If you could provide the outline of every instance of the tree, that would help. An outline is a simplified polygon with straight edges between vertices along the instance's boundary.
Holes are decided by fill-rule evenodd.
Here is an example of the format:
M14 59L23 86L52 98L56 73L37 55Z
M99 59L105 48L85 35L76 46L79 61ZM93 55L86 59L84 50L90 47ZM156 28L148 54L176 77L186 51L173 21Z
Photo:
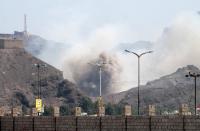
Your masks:
M121 115L123 110L123 109L122 105L118 104L113 104L109 103L105 105L105 111L106 115Z
M106 103L105 110L105 114L108 115L114 115L115 114L115 110L113 105L109 103L107 105Z
M71 111L69 106L65 105L61 105L63 106L60 106L60 115L63 116L67 115L71 115Z
M80 100L80 104L79 104L83 111L88 113L89 114L93 114L94 112L94 104L90 98L86 97L82 97Z
M53 115L53 111L54 111L52 106L48 107L44 107L44 111L43 116L49 116Z

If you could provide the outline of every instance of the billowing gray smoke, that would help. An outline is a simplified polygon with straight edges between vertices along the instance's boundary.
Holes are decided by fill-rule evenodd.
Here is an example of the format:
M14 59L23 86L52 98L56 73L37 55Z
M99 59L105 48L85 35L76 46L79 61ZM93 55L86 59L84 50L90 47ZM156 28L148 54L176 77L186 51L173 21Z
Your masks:
M112 60L112 65L106 65L102 72L103 94L111 92L120 92L137 86L137 59L134 55L125 53L123 49L129 49L138 53L149 50L153 50L154 53L146 55L141 58L141 84L145 84L147 81L152 80L173 72L180 67L193 64L199 67L200 65L199 59L200 53L200 14L188 12L176 17L174 21L154 40L149 42L134 42L139 40L133 30L130 30L132 25L118 24L108 24L103 26L99 26L83 35L82 33L77 33L68 36L66 41L72 44L54 44L46 43L44 48L36 45L37 47L42 49L38 57L55 66L63 70L64 77L76 83L81 89L85 90L88 94L95 95L99 95L99 85L98 68L88 64L88 62L96 62L99 58L104 56L105 61ZM65 26L59 28L67 30L63 33L51 31L58 36L64 34L73 34L70 29L73 28L77 29L77 25L70 27L66 24ZM82 28L82 26L78 28L78 32L85 32L84 23ZM127 44L120 44L126 42L134 44L125 45ZM33 43L37 45L37 41ZM41 45L44 45L43 41Z
M110 93L114 90L116 90L114 84L112 83L118 79L119 79L119 75L121 72L121 68L116 58L115 57L105 53L102 53L97 57L88 61L84 61L86 62L81 64L81 63L77 61L71 61L70 64L71 66L69 67L71 72L72 72L72 76L75 82L81 90L82 90L87 94L90 96L98 96L99 94L99 84L100 80L99 75L99 68L96 64L95 66L96 63L104 62L102 69L102 95L104 95Z
M61 43L56 42L47 40L44 39L39 36L35 35L29 35L25 40L25 49L29 52L35 56L40 58L41 59L58 68L61 68L62 58L63 53L68 46L67 44Z

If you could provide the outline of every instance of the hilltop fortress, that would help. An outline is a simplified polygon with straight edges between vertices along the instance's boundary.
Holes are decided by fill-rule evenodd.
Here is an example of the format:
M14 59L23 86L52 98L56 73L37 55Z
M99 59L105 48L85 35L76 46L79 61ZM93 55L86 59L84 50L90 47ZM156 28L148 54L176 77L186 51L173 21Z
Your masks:
M14 31L14 33L12 34L0 34L0 49L24 49L24 45L28 37L27 26L26 19L26 15L24 15L24 31L18 32L20 31Z
M28 37L27 33L23 32L19 32L15 31L14 34L0 34L0 49L23 49L24 47L24 40Z

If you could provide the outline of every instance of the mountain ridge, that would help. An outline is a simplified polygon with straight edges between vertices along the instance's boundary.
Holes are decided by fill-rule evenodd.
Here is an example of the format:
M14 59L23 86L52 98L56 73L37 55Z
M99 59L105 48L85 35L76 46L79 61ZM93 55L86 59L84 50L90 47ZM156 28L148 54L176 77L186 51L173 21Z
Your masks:
M200 71L196 66L192 65L188 65L188 66L182 68L178 68L174 73L161 77L158 79L149 82L148 81L146 85L141 85L140 90L140 99L142 111L144 112L148 105L153 104L157 106L159 110L172 110L179 109L179 105L182 104L187 104L190 106L191 110L194 104L194 82L193 78L186 78L185 75L187 75L189 71L192 72L196 72L200 73ZM122 99L118 101L120 105L121 104L128 104L132 105L135 110L137 109L137 86L136 88L132 88L122 93L123 96ZM200 99L200 83L197 79L197 99ZM117 95L119 94L113 94L113 96ZM113 102L110 100L106 102ZM200 103L200 101L197 101L197 103Z

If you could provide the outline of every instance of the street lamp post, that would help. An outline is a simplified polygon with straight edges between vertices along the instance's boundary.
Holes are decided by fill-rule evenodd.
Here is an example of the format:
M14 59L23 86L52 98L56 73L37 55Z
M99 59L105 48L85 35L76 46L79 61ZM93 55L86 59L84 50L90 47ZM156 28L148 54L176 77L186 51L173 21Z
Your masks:
M146 54L151 53L154 51L150 51L144 52L140 54L138 54L134 52L127 50L124 51L130 53L131 53L137 56L138 58L138 115L140 115L140 92L139 87L140 89L140 60L141 56L142 56Z
M99 92L98 107L98 116L104 116L105 114L105 108L103 103L102 94L102 82L101 84L102 80L102 69L105 64L109 64L103 61L100 60L96 63L87 63L93 65L93 66L97 66L99 70Z
M100 83L99 81L100 91L100 98L102 94L102 90L101 87L102 89L101 80L101 76L102 70L102 66L100 66L99 69L99 77Z
M102 69L105 64L108 64L105 62L100 62L102 61L95 63L87 63L98 67L99 71L99 95L101 98L102 94Z
M38 86L38 95L36 100L36 104L35 102L38 113L38 117L42 111L42 106L41 91L41 77L40 73L41 69L47 67L47 65L45 64L41 64L37 63L33 65L37 68L37 72Z
M196 73L192 73L190 71L188 75L185 76L188 77L193 77L194 78L195 88L194 92L195 96L194 104L196 104L194 106L195 110L195 114L196 116L196 112L197 106L196 105L197 101L196 103L197 97L196 89L197 91L196 86L196 81L199 76L200 78L200 74Z
M38 83L38 97L40 100L41 96L41 75L40 74L41 68L44 68L48 66L45 64L41 64L37 63L33 65L37 68L37 77L38 81L37 79Z

